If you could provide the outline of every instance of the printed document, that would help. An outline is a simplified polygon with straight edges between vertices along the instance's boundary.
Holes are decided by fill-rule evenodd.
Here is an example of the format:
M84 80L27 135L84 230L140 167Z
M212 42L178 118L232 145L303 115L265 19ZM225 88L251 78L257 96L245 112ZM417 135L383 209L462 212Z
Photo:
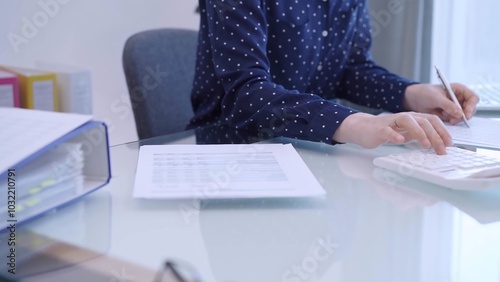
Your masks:
M137 198L164 199L200 199L233 198L295 197L318 196L325 194L324 190L317 181L291 144L228 144L226 145L157 145L141 146L138 161L133 195Z

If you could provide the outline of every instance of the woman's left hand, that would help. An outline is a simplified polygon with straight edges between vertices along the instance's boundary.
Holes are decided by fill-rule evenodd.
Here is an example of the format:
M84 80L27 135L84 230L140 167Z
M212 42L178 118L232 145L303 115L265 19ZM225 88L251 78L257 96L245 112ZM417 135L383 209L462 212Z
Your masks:
M462 111L453 101L445 90L442 85L426 84L414 84L407 87L405 91L404 104L405 110L425 113L434 114L441 118L444 121L448 121L452 124L456 124L462 120ZM456 83L452 83L451 86L455 94L463 109L463 112L468 120L476 113L479 96L463 84Z

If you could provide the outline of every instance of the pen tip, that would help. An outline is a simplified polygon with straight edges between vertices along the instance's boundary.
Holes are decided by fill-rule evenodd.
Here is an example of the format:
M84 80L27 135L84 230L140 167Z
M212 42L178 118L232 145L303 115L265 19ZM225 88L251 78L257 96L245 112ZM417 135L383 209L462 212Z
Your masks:
M469 129L470 127L469 123L468 123L466 118L464 118L464 122Z

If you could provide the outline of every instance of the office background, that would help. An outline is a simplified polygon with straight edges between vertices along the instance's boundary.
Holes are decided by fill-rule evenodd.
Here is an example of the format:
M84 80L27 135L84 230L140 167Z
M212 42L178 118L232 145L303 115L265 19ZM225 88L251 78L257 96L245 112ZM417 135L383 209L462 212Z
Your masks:
M134 33L152 28L174 27L198 29L198 16L195 12L197 0L115 0L109 1L87 0L36 0L16 1L0 0L0 64L32 67L37 60L41 60L84 67L91 70L93 82L93 105L95 118L106 121L110 128L110 143L115 144L136 140L137 136L121 62L123 46L127 38ZM441 67L450 77L459 79L470 77L470 74L457 71L467 65L470 70L473 63L487 73L475 76L475 80L492 80L490 73L498 76L499 70L495 66L500 60L485 59L481 61L470 54L481 54L492 57L499 48L500 37L489 37L489 44L481 44L481 49L464 38L476 37L478 30L495 35L493 20L498 20L493 13L500 4L492 0L484 0L478 4L472 1L392 0L369 0L374 32L374 58L392 71L407 77L424 81L434 81L434 75L431 71L432 63L439 63ZM453 26L461 29L461 33L453 32ZM458 46L453 42L464 42L463 46ZM439 21L432 20L439 12ZM480 16L470 17L471 11ZM460 58L456 62L450 58Z

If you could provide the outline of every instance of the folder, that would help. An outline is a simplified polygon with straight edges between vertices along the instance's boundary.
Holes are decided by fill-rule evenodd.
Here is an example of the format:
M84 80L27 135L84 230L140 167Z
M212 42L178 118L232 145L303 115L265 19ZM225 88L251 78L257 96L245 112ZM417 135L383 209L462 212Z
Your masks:
M38 61L36 64L37 68L43 69L47 71L55 73L56 76L59 100L59 111L64 112L84 114L92 114L92 82L90 70L74 66Z
M18 79L16 75L5 71L0 71L0 107L20 107L18 84L19 84Z
M56 73L40 70L27 68L8 66L0 66L0 69L17 75L19 83L19 89L20 103L22 108L43 110L48 111L59 111L59 101L56 83Z
M0 198L0 207L4 212L0 213L0 231L7 228L25 223L51 210L71 203L85 195L107 184L111 176L107 127L103 122L95 120L89 115L72 114L4 107L0 109L0 154L2 158L0 162L0 189L5 196Z

